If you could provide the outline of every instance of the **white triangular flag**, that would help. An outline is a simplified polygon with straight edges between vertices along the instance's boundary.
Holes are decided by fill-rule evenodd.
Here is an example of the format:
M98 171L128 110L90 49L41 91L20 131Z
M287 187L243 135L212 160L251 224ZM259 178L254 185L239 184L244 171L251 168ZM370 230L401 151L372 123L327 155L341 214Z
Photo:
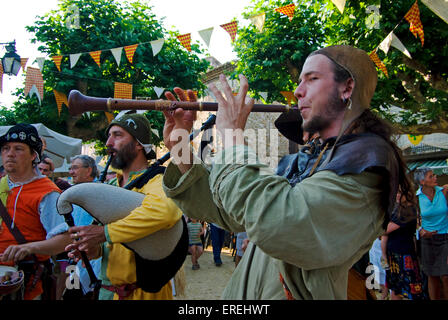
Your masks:
M72 54L68 55L70 56L70 68L73 68L75 66L79 59L81 55L81 53L76 53L78 54Z
M344 10L345 6L346 0L331 0L333 3L338 9L341 13L342 14Z
M251 20L251 21L256 27L259 31L260 32L262 32L264 26L265 18L265 13L261 13L263 14L255 15L248 18Z
M447 23L448 23L448 1L446 0L422 0L423 3L431 10Z
M44 64L45 60L45 58L43 57L39 57L37 58L36 59L36 60L38 64L40 71L44 70L43 69Z
M116 61L118 66L120 65L122 51L123 47L120 47L111 49L110 50L114 57Z
M392 40L391 45L400 51L404 54L411 59L413 59L412 58L409 52L403 44L394 33L392 36Z
M390 32L386 38L382 41L378 47L380 49L386 53L384 54L387 54L391 44L392 40L392 38L393 32Z
M157 130L153 128L151 128L152 133L158 137L159 137L159 134Z
M37 94L36 95L39 101L39 105L41 105L41 98L38 90L36 86L37 85L33 85L30 90L29 93L29 97L32 97L33 94Z
M164 92L165 88L157 87L153 87L153 88L156 93L158 98L160 98L161 94Z
M400 51L404 54L411 59L413 59L412 58L409 52L403 44L393 32L390 32L388 36L383 40L379 46L379 48L385 52L387 54L390 47L391 46L392 46Z
M159 53L162 48L164 44L165 39L162 38L162 39L155 40L150 42L152 47L153 55L154 56L155 56Z
M259 92L260 96L266 101L268 93L266 92Z
M198 33L201 37L205 43L208 48L210 44L210 41L214 28L215 27L212 27L198 31Z

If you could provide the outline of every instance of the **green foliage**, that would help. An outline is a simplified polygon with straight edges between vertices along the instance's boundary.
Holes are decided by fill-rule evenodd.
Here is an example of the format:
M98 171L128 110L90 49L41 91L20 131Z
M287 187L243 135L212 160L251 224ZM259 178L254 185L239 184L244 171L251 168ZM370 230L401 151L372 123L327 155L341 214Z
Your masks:
M36 98L25 97L22 89L18 90L19 102L10 110L0 110L0 122L4 124L13 124L17 122L41 122L56 131L76 137L81 138L85 141L99 139L105 142L104 129L108 124L103 111L76 118L71 117L65 105L59 117L53 92L53 89L68 94L71 90L76 89L90 96L105 97L114 97L114 82L133 83L133 97L141 96L159 99L152 87L163 87L170 91L175 86L194 88L201 92L205 87L200 81L200 74L207 70L208 62L200 59L197 55L200 51L198 45L193 45L190 54L182 47L173 32L167 32L152 12L150 5L143 1L130 3L106 0L61 0L58 8L37 19L33 25L26 28L35 35L33 41L45 44L39 47L39 51L49 56L64 55L60 73L53 62L47 58L42 72L44 80L44 99L40 107ZM140 43L135 52L132 65L127 59L123 50L119 67L109 49L130 45ZM159 137L153 136L156 145L162 141L163 115L159 112L148 112L144 114L152 121L153 127L159 131ZM68 28L66 22L74 12L68 9L74 5L79 9L79 27ZM150 42L164 37L165 42L161 51L154 57ZM68 54L83 53L74 68L71 70ZM102 50L100 68L87 52Z
M275 8L290 4L291 1L273 1L253 0L253 5L243 14L247 17L264 12L266 16L264 28L261 33L251 24L247 27L239 29L235 50L239 58L233 77L240 73L247 76L255 97L259 98L258 92L268 92L268 102L277 101L286 102L279 91L294 91L304 61L309 53L324 46L338 44L349 44L369 52L373 51L392 30L410 52L412 60L408 59L398 50L391 47L387 55L379 49L377 53L388 69L389 79L379 70L377 89L371 105L383 117L396 121L398 118L390 114L390 106L397 106L405 110L400 118L401 124L410 125L422 120L437 122L440 118L447 119L448 103L448 85L447 81L448 63L448 48L446 44L448 37L448 28L445 23L422 3L418 2L424 31L425 43L423 48L420 41L409 30L409 23L403 18L416 0L375 0L363 1L347 0L343 14L328 0L309 0L299 1L292 22L283 14L275 12ZM371 10L373 4L379 8L379 17ZM375 28L375 23L379 23L379 28Z

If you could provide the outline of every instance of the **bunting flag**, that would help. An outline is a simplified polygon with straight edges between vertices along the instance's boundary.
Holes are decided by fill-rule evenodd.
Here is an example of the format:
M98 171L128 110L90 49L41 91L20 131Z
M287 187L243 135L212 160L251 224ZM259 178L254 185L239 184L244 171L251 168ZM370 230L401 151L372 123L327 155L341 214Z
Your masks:
M156 56L161 50L164 44L165 40L166 39L162 39L164 38L156 40L150 42L152 48L153 54L153 56Z
M286 98L288 106L296 103L296 97L295 97L293 92L287 91L281 91L280 93Z
M371 51L373 52L369 53L369 56L379 69L383 71L386 76L387 77L388 77L388 73L386 68L382 61L379 58L376 52L377 51Z
M26 72L26 76L24 94L26 95L30 94L31 97L32 93L36 93L40 102L43 97L44 91L44 84L42 74L38 68L28 67ZM35 89L35 90L31 91L34 85Z
M262 32L264 25L266 14L264 13L263 13L249 17L250 20L255 26L258 30L260 32Z
M260 96L262 97L264 101L266 101L268 94L268 92L259 92Z
M420 18L420 14L417 0L406 14L404 18L410 23L410 30L412 34L416 37L420 37L421 43L423 47L424 41L424 36L423 27Z
M65 104L68 109L68 100L66 95L65 94L55 90L53 90L55 97L56 102L58 110L59 117L62 109L62 104Z
M57 56L52 56L52 58L54 62L57 67L58 70L61 71L61 63L63 56L61 55Z
M101 68L100 62L100 58L101 54L102 51L98 50L100 51L95 51L89 52L90 55L100 68Z
M177 38L185 48L189 51L191 51L191 33L186 33L188 34L185 34L177 36Z
M70 68L73 68L75 66L79 59L81 55L81 53L76 53L78 54L71 54L69 55L70 61Z
M3 74L4 73L2 63L0 63L0 92L2 92L2 88Z
M209 47L211 38L214 29L212 26L211 28L205 29L198 31L198 33L201 37L205 43L207 47Z
M120 47L111 49L110 50L115 59L118 66L120 66L122 50L123 50L123 47Z
M447 23L448 23L448 2L445 0L422 0L422 1L426 6L443 20Z
M184 93L188 101L190 100L188 95L187 90L184 90ZM193 93L196 98L197 98L197 95L198 91L194 90L193 89Z
M38 64L40 71L42 71L45 61L45 58L43 57L39 57L35 59L37 60L36 61Z
M21 58L21 65L23 72L25 72L25 68L28 60L30 58Z
M424 136L422 135L410 135L408 134L407 136L409 140L412 144L416 146L416 145L420 144L420 143L422 140Z
M108 123L113 122L111 121L115 118L114 117L113 113L108 112L104 112L106 117L108 121Z
M390 47L391 45L400 51L405 55L411 59L413 59L412 58L409 52L403 44L393 32L388 33L390 34L379 44L378 48L385 52L387 54Z
M133 61L133 57L136 50L139 44L135 44L133 45L125 46L124 48L126 56L128 60L132 65Z
M236 40L235 39L237 31L237 21L235 21L221 25L220 26L229 33L230 36L232 40L232 42Z
M153 88L158 98L160 98L161 94L164 92L165 88L158 87L154 86Z
M346 0L331 0L332 2L337 8L340 12L342 15L345 7Z
M287 15L289 17L289 21L291 21L294 15L295 7L294 3L283 7L277 8L274 10L276 11L283 14Z
M133 89L132 84L116 82L114 82L114 98L117 99L132 99L132 91Z

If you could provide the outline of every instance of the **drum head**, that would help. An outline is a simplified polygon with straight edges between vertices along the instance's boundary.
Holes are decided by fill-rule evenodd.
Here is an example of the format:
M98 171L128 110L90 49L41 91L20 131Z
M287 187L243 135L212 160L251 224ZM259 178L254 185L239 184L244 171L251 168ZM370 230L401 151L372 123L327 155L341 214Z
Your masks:
M13 293L18 290L23 284L24 280L24 276L23 272L16 269L15 267L9 266L0 265L0 295L5 295Z

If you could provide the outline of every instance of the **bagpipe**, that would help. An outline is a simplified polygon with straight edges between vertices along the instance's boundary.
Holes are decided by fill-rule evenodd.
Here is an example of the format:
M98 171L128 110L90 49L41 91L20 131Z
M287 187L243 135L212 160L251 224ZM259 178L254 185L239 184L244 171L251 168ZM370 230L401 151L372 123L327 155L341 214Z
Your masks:
M57 210L64 218L69 227L74 227L74 222L72 214L73 205L80 206L86 211L97 221L102 224L107 224L125 218L133 210L141 205L146 195L130 190L134 188L140 188L155 175L164 172L165 167L160 166L170 158L169 152L157 160L142 174L123 188L103 183L84 183L73 186L61 193L57 202ZM150 292L158 292L176 273L183 266L188 250L188 233L185 219L181 218L175 225L168 229L163 229L137 240L122 244L135 253L136 263L137 285L144 290ZM93 270L85 252L81 252L81 257L89 275L94 292L98 292L101 287L101 282L96 276ZM202 125L200 129L190 134L190 142L202 131L210 128L215 124L216 115L211 115ZM99 181L104 182L112 156L107 162Z

